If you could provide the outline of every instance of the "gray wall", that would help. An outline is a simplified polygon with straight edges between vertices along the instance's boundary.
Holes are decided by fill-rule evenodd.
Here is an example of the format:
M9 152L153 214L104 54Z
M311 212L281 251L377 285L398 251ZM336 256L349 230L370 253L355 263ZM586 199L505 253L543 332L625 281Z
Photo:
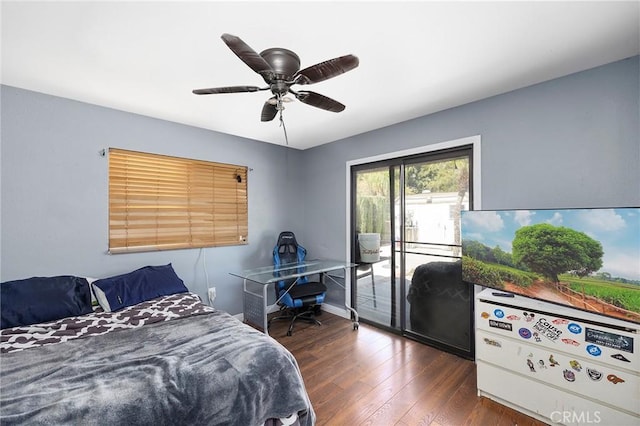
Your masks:
M127 272L143 266L171 263L188 287L206 300L206 278L203 266L206 261L210 285L217 287L216 306L235 314L242 311L241 280L230 276L229 272L271 263L271 251L278 233L286 228L299 233L302 226L301 216L288 214L282 207L298 200L289 194L301 194L299 174L301 151L258 142L10 87L2 86L2 105L1 270L0 279L4 281L42 275L68 274L101 277ZM250 166L253 170L249 174L249 245L241 246L112 255L107 254L108 241L108 161L98 152L113 147Z
M346 225L346 162L476 135L481 135L481 209L499 209L640 206L639 57L634 57L600 67L370 132L304 151L302 160L305 165L305 192L314 196L306 199L304 215L307 224L303 238L311 242L308 249L321 255L342 258L347 256L345 245Z
M171 262L192 291L207 295L201 253L205 253L210 283L218 288L217 306L234 314L242 310L240 281L228 275L230 271L271 263L270 251L280 230L293 230L314 257L346 258L346 161L478 135L482 136L482 208L487 209L640 206L639 61L636 57L304 151L298 151L4 86L2 87L1 261L1 281L37 275L74 274L100 277L125 272L145 265ZM249 175L249 246L116 255L107 255L107 162L97 152L110 146L200 159L246 165L254 169Z

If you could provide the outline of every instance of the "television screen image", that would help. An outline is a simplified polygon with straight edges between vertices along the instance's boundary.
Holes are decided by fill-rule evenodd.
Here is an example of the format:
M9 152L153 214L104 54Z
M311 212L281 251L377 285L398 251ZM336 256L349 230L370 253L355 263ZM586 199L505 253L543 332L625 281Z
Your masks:
M513 293L612 317L640 323L640 207L617 208L462 211L461 222L463 280L504 292Z

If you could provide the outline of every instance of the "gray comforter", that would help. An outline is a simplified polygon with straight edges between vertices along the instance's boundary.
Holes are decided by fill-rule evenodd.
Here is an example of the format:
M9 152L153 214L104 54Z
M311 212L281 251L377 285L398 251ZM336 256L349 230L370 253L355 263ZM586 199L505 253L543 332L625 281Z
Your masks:
M127 330L4 354L0 355L0 424L5 425L15 424L150 425L261 425L269 418L282 418L299 412L301 425L313 425L315 418L296 361L290 353L273 339L243 324L226 313L215 312L143 326L139 329Z

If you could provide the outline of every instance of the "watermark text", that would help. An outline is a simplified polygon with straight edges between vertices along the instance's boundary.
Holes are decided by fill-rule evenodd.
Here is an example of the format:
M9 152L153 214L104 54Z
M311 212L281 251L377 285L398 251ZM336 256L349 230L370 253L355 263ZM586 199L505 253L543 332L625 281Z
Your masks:
M601 422L600 411L570 411L566 410L564 411L554 411L550 413L550 418L554 423L569 424L573 423L582 424L598 424Z

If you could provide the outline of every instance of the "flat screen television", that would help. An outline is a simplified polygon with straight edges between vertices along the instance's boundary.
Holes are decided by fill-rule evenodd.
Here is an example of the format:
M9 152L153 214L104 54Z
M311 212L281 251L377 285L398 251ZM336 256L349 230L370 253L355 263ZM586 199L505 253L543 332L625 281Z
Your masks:
M463 280L509 294L513 293L612 317L640 323L640 207L614 208L462 211L461 222Z

